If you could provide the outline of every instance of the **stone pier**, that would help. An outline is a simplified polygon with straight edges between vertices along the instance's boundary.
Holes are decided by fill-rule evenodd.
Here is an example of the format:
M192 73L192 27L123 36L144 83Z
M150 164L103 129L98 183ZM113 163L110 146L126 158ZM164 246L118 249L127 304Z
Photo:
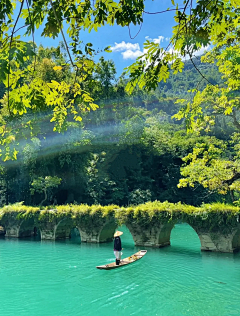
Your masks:
M223 252L227 253L231 253L236 252L240 250L240 233L238 230L234 230L232 233L224 234L221 232L197 232L198 235L201 243L201 250L204 251Z
M11 237L18 238L19 236L19 232L20 226L15 225L11 226L5 227L6 233L5 232L5 237Z
M5 236L6 232L4 228L5 227L0 226L0 236Z
M127 226L131 233L136 246L149 247L162 247L170 245L170 237L171 231L174 226L174 222L160 224L162 223L155 222L145 226L139 225L136 223L128 223Z

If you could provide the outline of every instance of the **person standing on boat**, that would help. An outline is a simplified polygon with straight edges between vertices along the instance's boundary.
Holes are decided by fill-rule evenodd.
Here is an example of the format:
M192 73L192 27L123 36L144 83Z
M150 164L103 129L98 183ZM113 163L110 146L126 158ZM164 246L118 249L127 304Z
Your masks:
M120 236L124 233L120 231L116 231L114 235L114 254L116 258L116 265L119 265L120 264L121 256L121 252L122 248Z

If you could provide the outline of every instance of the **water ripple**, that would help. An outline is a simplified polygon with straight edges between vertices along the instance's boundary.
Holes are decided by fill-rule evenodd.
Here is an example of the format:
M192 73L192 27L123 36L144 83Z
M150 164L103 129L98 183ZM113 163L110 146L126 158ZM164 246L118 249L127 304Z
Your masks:
M147 255L136 263L111 271L96 270L96 266L114 261L112 245L96 245L63 243L39 242L12 239L6 240L0 240L0 273L1 285L0 289L1 309L5 316L64 316L73 314L83 316L92 315L109 316L115 314L122 316L128 315L189 316L223 316L240 315L240 307L237 300L233 300L238 294L240 283L240 255L205 253L200 253L200 243L198 237L190 227L177 225L173 231L171 237L172 246L160 249L148 249ZM139 250L132 245L127 239L123 239L124 247L124 256L128 256ZM126 231L123 236L128 236Z

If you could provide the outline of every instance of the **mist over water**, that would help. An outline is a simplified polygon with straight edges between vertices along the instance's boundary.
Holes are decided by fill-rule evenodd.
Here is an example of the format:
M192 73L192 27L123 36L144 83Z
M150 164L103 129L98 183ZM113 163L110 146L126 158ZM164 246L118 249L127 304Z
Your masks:
M179 316L185 315L194 316L217 316L240 315L240 305L238 301L238 296L240 284L240 254L220 254L200 251L200 242L197 235L191 227L186 224L178 224L171 232L171 247L156 249L149 248L147 254L139 261L125 267L110 271L98 270L96 266L114 261L113 244L80 244L80 238L67 241L56 242L25 239L0 239L0 274L1 284L0 291L2 316L25 316L29 315L42 316L89 315L146 315ZM124 227L118 228L124 231L122 238L124 257L129 256L141 248L135 247L130 232Z

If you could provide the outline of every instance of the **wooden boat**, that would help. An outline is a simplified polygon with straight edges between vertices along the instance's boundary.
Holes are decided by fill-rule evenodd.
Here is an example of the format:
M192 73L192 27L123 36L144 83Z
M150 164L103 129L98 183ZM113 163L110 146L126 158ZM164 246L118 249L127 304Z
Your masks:
M142 258L147 252L147 250L141 250L136 253L132 255L129 257L122 259L119 265L115 265L117 264L115 262L108 264L100 266L95 267L98 269L100 269L109 270L117 268L122 267L129 264L134 262Z

